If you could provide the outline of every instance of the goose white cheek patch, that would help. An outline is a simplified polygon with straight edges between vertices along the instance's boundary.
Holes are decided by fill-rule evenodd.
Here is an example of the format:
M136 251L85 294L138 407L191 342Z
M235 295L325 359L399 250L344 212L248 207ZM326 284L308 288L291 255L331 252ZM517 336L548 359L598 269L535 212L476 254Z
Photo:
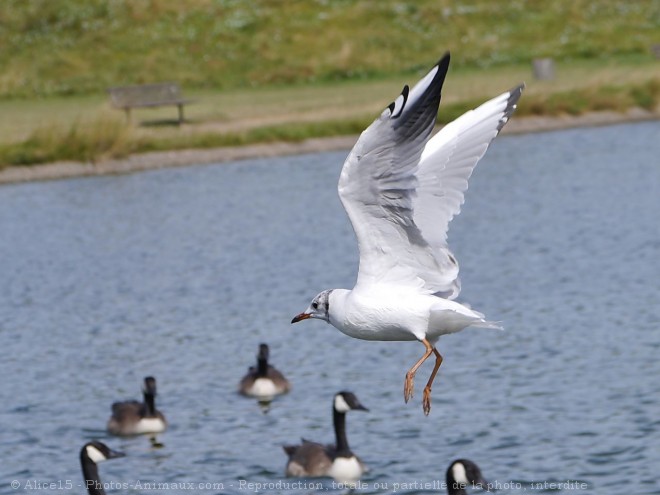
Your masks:
M95 447L94 446L88 445L86 448L86 453L92 462L97 463L107 460L106 456Z
M338 395L335 397L334 406L335 410L336 410L341 413L345 413L351 410L351 408L347 403L343 397L344 396Z

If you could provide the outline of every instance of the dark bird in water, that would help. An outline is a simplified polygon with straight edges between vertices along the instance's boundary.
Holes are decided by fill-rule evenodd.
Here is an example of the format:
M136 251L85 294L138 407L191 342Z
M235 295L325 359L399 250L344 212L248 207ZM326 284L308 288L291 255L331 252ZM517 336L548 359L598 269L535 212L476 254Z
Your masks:
M167 422L163 414L155 408L156 386L156 378L149 376L144 379L143 398L143 402L139 402L134 400L121 402L116 402L112 404L112 414L107 424L107 431L113 435L128 436L142 434L154 434L163 432L167 427Z
M357 481L366 470L365 465L350 449L346 434L346 413L352 410L368 411L352 392L342 391L335 395L333 401L333 421L336 440L335 444L326 445L302 439L302 445L289 445L282 447L289 457L286 467L285 474L291 477L331 477L342 483L349 483Z
M85 444L80 451L80 460L86 489L90 495L105 495L105 491L102 483L99 477L97 464L105 460L124 456L125 454L111 449L106 445L99 441L92 441Z
M270 401L277 395L288 393L291 388L289 381L276 368L269 364L269 346L263 342L259 347L256 367L251 366L246 374L241 380L239 386L239 392L244 395L256 398L265 402Z

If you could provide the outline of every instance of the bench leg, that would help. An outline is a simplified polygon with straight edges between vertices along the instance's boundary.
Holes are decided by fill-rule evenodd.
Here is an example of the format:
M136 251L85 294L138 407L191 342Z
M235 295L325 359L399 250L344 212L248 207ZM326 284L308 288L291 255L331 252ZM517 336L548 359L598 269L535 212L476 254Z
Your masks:
M182 104L178 104L178 115L179 119L178 120L178 124L181 125L184 121L183 105Z
M124 110L125 110L126 118L126 122L130 124L131 120L130 113L130 107L125 107Z

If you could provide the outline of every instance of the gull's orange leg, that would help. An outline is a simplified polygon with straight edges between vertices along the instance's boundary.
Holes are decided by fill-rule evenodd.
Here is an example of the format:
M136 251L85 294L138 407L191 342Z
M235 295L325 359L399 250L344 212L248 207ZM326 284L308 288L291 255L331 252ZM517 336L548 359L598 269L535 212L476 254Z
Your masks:
M422 339L421 342L426 346L426 352L406 374L404 382L404 399L406 403L411 399L413 395L414 385L414 378L416 373L418 369L425 361L431 354L434 350L434 347L429 343L427 339Z
M442 357L435 347L433 347L432 350L436 357L436 361L431 375L424 389L423 394L423 408L425 415L429 415L431 407L431 396L432 384L439 369L443 361Z

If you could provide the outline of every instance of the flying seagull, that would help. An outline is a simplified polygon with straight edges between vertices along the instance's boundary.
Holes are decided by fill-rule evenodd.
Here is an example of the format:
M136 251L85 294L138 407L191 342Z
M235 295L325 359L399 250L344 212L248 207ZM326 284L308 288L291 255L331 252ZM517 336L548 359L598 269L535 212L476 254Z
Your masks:
M430 355L435 354L435 365L423 393L423 410L428 416L431 406L431 387L443 359L434 345L441 335L457 332L469 326L500 328L496 323L485 320L484 315L454 300L460 293L459 266L447 243L448 224L460 210L472 171L490 144L509 119L524 88L522 84L466 113L443 128L431 138L441 97L441 89L448 69L450 57L448 52L411 90L406 84L401 93L361 135L343 165L338 184L339 195L357 238L360 258L356 285L352 290L338 289L325 290L317 295L306 310L293 318L292 323L312 318L325 320L347 335L363 340L400 341L419 340L427 350L405 375L404 398L407 403L412 396L415 373Z

